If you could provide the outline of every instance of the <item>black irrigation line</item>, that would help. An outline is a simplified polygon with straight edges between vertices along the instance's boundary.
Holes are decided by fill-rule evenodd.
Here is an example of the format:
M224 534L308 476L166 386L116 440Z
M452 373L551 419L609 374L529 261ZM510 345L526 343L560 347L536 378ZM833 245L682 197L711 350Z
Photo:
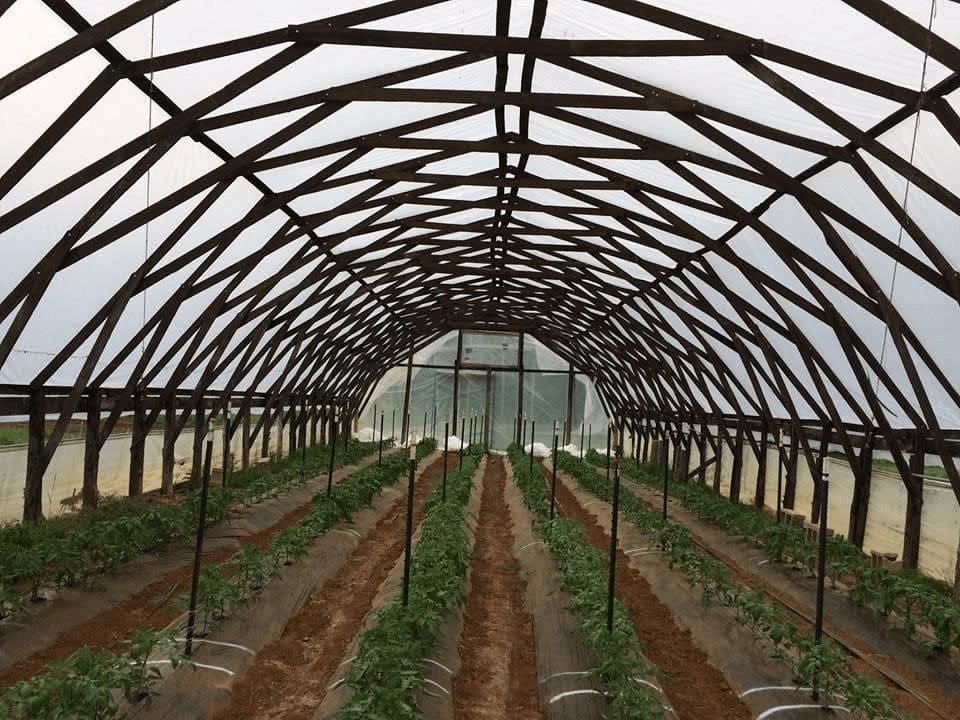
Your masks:
M943 720L956 720L940 711L926 696L901 677L878 663L863 652L851 645L824 627L824 634L844 649L847 653L860 659L882 675L891 683L916 699ZM764 589L767 596L797 617L814 628L816 620L795 606L792 602L779 593L771 589L765 585ZM693 537L693 544L701 550L726 566L743 572L744 570L739 564ZM649 489L634 481L628 479L624 481L636 489L649 492Z

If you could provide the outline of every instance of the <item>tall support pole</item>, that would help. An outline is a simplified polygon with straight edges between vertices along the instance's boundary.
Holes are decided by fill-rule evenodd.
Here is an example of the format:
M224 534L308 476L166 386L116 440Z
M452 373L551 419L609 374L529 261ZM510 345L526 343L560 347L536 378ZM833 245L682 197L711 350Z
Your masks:
M423 431L422 438L427 438L428 416L428 411L425 410L424 414Z
M717 433L715 451L715 463L713 483L713 490L715 494L720 495L723 452L724 445L721 432L721 424L724 420L719 417L717 427Z
M130 451L130 461L128 477L128 497L140 497L143 493L144 464L146 433L144 401L143 392L136 392L133 397L133 421Z
M277 413L276 415L278 423L277 432L277 457L282 460L284 456L283 452L284 444L284 432L286 416L284 408L285 404L284 400L278 397L277 404Z
M177 405L175 393L171 392L167 397L164 410L163 443L161 454L161 494L168 495L173 494L175 457L175 445L177 437Z
M765 503L768 443L769 429L765 420L764 420L761 427L761 438L758 446L759 450L757 457L758 463L758 468L754 501L755 508L762 509Z
M466 442L465 439L465 418L461 418L461 431L460 438L461 442L460 445L458 465L458 469L462 467L462 461Z
M270 444L271 427L273 420L270 404L271 398L268 397L264 402L263 415L261 422L261 433L262 437L261 446L261 458L268 458L270 454L269 448Z
M662 516L666 521L668 512L669 487L668 483L669 443L667 432L664 433L663 450L663 478L662 501Z
M787 462L785 468L785 481L783 495L783 507L787 509L794 509L796 492L798 457L800 443L798 438L795 434L791 433L791 443L787 457Z
M824 476L824 469L832 431L829 423L825 423L822 428L818 459L817 460L817 474L814 478L818 481ZM820 516L823 495L819 491L819 481L816 484L810 515L812 523L817 522Z
M648 415L645 415L643 421L643 437L642 458L643 462L647 462L649 459L649 444L651 432L650 427L650 420Z
M100 450L102 444L100 440L101 426L102 394L101 390L95 389L89 392L86 422L83 487L83 507L96 507L99 499L98 482L98 477ZM172 489L172 465L170 471L171 491ZM168 425L171 420L168 416Z
M738 420L736 428L735 441L733 449L733 459L729 499L735 504L740 504L743 459L744 437L744 424L742 420Z
M329 459L328 474L327 497L330 497L332 492L332 477L334 469L337 440L337 430L336 413L335 408L331 407L331 441L329 447Z
M189 657L192 653L192 648L195 626L198 589L206 515L207 503L211 470L213 445L213 424L211 420L206 437L206 456L203 469L199 515L192 578L190 600L186 632L185 654Z
M410 401L412 378L412 366L413 356L412 352L408 359L406 374L402 420L401 435L405 443L412 430L410 426L409 416L410 412Z
M815 627L815 642L818 646L822 642L823 628L823 622L825 567L826 541L829 491L829 483L826 473L822 473L819 490L820 502L818 556L818 566L816 586ZM814 675L813 682L814 689L812 695L813 699L817 700L819 694L817 688L818 684L816 675Z
M231 441L232 429L231 406L230 400L228 399L224 403L222 437L223 443L222 447L223 459L222 483L223 487L227 487L232 464Z
M585 427L584 423L581 423L581 434L579 450L579 454L581 461L584 456L584 433Z
M863 443L860 455L856 460L854 467L854 492L851 502L847 538L857 547L862 549L865 537L866 526L868 517L872 475L872 449L873 433L872 428L867 428L863 438Z
M924 483L923 474L925 466L925 442L922 434L918 429L914 435L912 452L909 459L910 477L903 480L907 491L907 499L902 554L903 568L917 568L919 560L922 512L924 501L923 495Z
M409 595L409 578L413 525L413 511L415 484L415 475L417 463L416 454L417 444L415 440L410 443L410 461L406 515L403 582L402 589L402 606L407 608Z
M194 410L194 434L192 447L191 484L192 487L199 487L202 482L203 464L203 452L206 435L205 401L202 395L197 401Z
M298 440L299 446L302 450L306 447L307 441L307 433L309 421L309 408L307 396L302 395L300 399L300 413L298 427Z
M463 332L458 330L457 348L457 352L454 365L454 377L452 407L452 417L455 428L456 425L456 418L458 417L459 403L460 368L462 363L463 345ZM465 441L461 430L461 442Z
M622 444L618 437L615 441L617 443L614 472L611 520L611 538L609 566L607 610L607 630L612 633L613 627L613 616L616 579L616 564L618 544L618 530L619 500L621 476Z
M31 388L29 396L29 407L28 444L23 517L24 522L38 522L43 519L42 504L43 479L44 473L42 458L45 440L45 408L46 404L44 391L39 388Z
M573 365L571 362L568 367L568 376L567 397L565 426L564 439L564 445L569 445L571 442L571 436L573 417L573 408L575 396L575 375Z
M396 407L392 411L391 437L391 438L395 443L397 442L396 429Z
M250 448L251 416L250 407L247 403L243 409L241 431L241 469L247 469L250 465ZM314 433L313 442L315 445L316 439L315 434L316 426L314 422Z
M431 434L434 439L436 435L437 413L437 405L434 403L432 420L431 427L432 430ZM436 382L435 384L435 396L436 394Z
M310 442L311 446L316 446L318 441L318 425L319 415L316 396L315 395L310 398ZM374 419L376 416L374 413Z
M289 423L288 431L289 437L289 455L292 456L298 448L298 432L300 417L297 411L297 400L295 396L288 397L289 409L288 413Z
M518 408L517 415L518 419L517 438L520 443L521 452L525 444L526 419L525 419L523 402L524 382L524 334L521 330L519 334L517 366L518 366ZM524 437L522 442L520 438L519 418L524 418L524 424L523 431Z

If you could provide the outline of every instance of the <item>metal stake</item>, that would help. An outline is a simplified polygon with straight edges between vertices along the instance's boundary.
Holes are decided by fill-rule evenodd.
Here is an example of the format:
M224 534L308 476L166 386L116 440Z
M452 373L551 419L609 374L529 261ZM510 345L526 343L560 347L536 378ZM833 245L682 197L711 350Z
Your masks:
M782 516L783 476L783 430L781 426L779 430L778 445L778 485L776 511L776 523L780 525Z
M535 420L531 419L531 445L529 467L529 473L532 475L534 445Z
M816 590L815 637L815 641L818 645L822 642L825 569L826 540L827 528L827 516L829 489L828 473L822 473L820 519L818 550L818 568ZM813 680L813 699L817 700L819 696L817 678L815 673Z
M384 415L381 410L380 427L380 432L378 454L378 466L382 464L383 434L384 426Z

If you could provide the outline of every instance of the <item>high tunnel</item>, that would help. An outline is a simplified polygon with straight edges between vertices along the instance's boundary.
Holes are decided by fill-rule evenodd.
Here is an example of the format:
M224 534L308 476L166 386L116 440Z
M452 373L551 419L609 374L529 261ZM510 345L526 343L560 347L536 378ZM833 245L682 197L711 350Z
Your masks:
M828 451L845 454L855 475L848 535L860 543L869 505L872 453L888 452L905 489L903 563L916 566L927 464L942 465L954 501L960 500L960 366L957 356L960 183L960 4L933 0L724 0L424 0L208 3L195 0L0 0L0 416L30 419L23 518L39 518L45 473L73 419L86 420L85 476L95 497L98 454L121 417L132 417L131 490L146 435L163 422L165 479L179 433L227 411L238 418L227 431L257 434L271 416L306 425L368 418L387 387L377 383L438 342L447 342L444 378L477 370L523 372L523 339L550 353L570 390L537 420L564 424L567 441L583 423L613 424L640 449L656 438L680 457L779 453L784 463L807 464L816 487ZM463 337L500 337L514 359L465 360ZM520 439L524 383L512 380L516 402L510 439ZM573 394L596 413L568 417ZM455 423L466 407L445 409Z

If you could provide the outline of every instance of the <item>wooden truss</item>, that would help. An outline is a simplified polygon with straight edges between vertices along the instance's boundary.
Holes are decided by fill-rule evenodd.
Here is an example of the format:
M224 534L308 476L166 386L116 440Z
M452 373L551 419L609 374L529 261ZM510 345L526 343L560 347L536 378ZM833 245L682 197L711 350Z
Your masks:
M562 39L543 36L549 3L537 0L525 36L510 36L511 1L491 2L491 35L389 30L393 18L443 3L438 0L392 0L336 16L159 55L127 57L117 49L117 36L177 4L176 0L140 0L91 25L67 0L43 0L72 31L70 38L0 77L0 103L81 57L97 57L103 68L1 174L0 219L0 238L86 187L93 199L0 300L0 366L9 362L41 307L57 304L57 282L163 218L177 217L129 276L91 279L111 290L100 306L26 382L5 386L4 413L60 414L51 436L33 443L26 516L37 516L42 474L74 413L97 419L90 447L99 447L122 412L134 411L141 435L165 412L180 419L167 430L175 437L193 415L254 406L318 421L320 409L356 410L381 374L453 328L529 332L594 380L607 406L637 429L670 433L688 448L694 430L711 424L733 445L749 442L759 454L780 427L811 460L826 440L841 444L853 458L873 447L888 447L912 493L917 486L907 453L921 448L941 456L959 500L960 477L954 464L960 433L943 427L931 396L960 407L960 392L864 262L862 247L890 261L940 295L960 301L960 274L877 172L879 166L929 196L945 213L960 216L960 196L882 142L883 134L920 113L960 144L960 118L947 97L960 87L960 48L880 0L843 0L847 6L951 71L945 79L921 91L646 3L623 0L584 0L582 5L659 25L679 39ZM836 142L793 132L610 69L599 58L683 58L722 60L828 130ZM134 88L155 107L158 122L36 193L14 193L95 107L120 85ZM421 51L422 60L381 74L261 102L244 99L284 72L304 69L321 48ZM909 250L815 189L814 179L839 167L848 169L911 239ZM207 171L118 215L119 201L182 144L196 143L212 161ZM890 104L892 110L870 128L861 128L790 80L795 70ZM249 55L231 79L191 104L178 105L162 74ZM348 108L414 108L413 119L349 137L326 137L323 129ZM796 206L832 256L830 263L769 221L769 210L785 200ZM610 120L619 111L665 118L699 141L688 146L660 140ZM549 92L535 88L535 71L565 73L602 92ZM799 173L780 168L757 150L765 142L792 149L811 158ZM778 262L776 274L749 260L735 242L747 232ZM477 91L450 79L494 63L491 86ZM163 295L134 331L119 330L148 293ZM842 348L847 367L838 368L809 330L812 324ZM858 333L860 321L883 326L888 342L881 352ZM259 123L269 128L241 148L221 138ZM565 129L575 143L537 136L545 125ZM289 169L299 179L281 186L271 179ZM510 63L520 63L519 84L509 84ZM732 275L752 290L746 294L730 285ZM212 225L228 204L230 222ZM0 22L13 3L0 1Z

